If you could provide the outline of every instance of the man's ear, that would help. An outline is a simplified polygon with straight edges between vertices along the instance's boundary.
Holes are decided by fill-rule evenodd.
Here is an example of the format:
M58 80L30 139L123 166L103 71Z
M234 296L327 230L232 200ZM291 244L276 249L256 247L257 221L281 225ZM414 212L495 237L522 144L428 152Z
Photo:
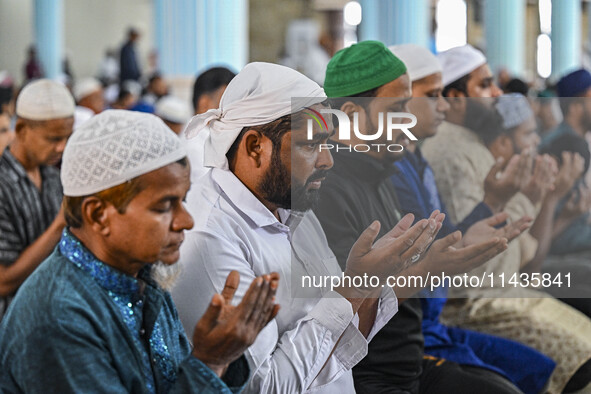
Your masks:
M82 203L81 210L82 220L85 226L88 226L96 232L106 236L110 234L110 222L109 217L112 212L116 211L115 207L101 199L94 196L91 196L84 199Z
M341 111L346 114L350 121L353 122L353 116L355 112L358 112L365 111L365 108L357 104L352 101L347 101L341 106L340 111Z
M26 121L18 117L15 126L15 131L16 135L20 135L24 136L28 127Z
M263 135L259 131L252 129L247 130L242 139L241 144L242 145L247 158L255 162L257 168L261 166L263 151L264 153L264 146Z

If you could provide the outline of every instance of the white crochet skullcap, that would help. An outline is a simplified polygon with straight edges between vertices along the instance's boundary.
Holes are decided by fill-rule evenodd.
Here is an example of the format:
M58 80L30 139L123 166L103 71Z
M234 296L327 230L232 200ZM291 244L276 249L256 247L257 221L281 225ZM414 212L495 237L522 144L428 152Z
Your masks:
M436 56L430 52L427 48L414 44L399 44L401 45L390 46L389 49L406 65L410 80L413 82L421 79L436 73L442 73L442 68Z
M30 120L43 121L70 117L74 115L75 105L73 98L66 86L58 82L47 79L41 79L30 83L23 88L16 101L16 113L19 117Z
M68 141L64 151L61 170L61 178L64 195L73 197L90 195L105 190L152 171L173 163L185 157L187 153L178 136L157 117L151 114L121 110L107 110L95 116L80 126Z
M467 44L462 46L449 49L449 50L439 53L437 56L443 70L442 82L444 86L446 86L467 75L481 66L487 63L486 58L482 52L470 45Z
M498 97L495 107L502 119L503 123L503 128L507 129L511 129L520 125L531 119L534 119L534 113L526 97L518 93L509 93Z

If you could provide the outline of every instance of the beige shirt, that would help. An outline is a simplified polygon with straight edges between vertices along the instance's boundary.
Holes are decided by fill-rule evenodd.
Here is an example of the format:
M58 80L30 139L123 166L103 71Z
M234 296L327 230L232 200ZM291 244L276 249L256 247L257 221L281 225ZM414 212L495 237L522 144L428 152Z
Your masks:
M438 189L442 200L446 206L448 214L453 222L459 222L465 218L484 197L484 181L495 162L494 157L478 136L466 128L445 121L440 127L437 134L425 141L421 148L424 156L432 167ZM537 248L537 241L528 233L524 233L516 240L510 243L507 250L468 274L488 278L488 274L497 275L503 273L509 276L519 272L521 266L532 259ZM509 214L510 220L516 220L525 215L533 217L537 214L536 209L525 195L518 193L506 204L505 211ZM461 297L478 298L483 296L482 290L476 289L457 289L451 288L449 297ZM491 287L491 282L485 281L484 287Z

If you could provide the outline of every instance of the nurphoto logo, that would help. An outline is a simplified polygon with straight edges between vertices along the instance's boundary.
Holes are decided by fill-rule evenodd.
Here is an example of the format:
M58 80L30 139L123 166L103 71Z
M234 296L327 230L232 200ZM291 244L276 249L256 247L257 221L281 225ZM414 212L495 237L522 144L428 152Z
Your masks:
M417 122L415 115L403 112L395 112L379 113L378 128L376 132L372 134L367 134L360 131L359 126L359 116L356 111L353 115L353 121L352 123L346 113L336 109L321 109L319 112L309 108L307 109L312 112L307 114L312 118L307 120L307 136L308 140L313 140L313 127L315 122L321 129L328 130L327 122L322 114L328 114L335 115L338 120L338 126L337 141L351 140L352 132L357 139L364 141L372 141L383 140L383 135L385 132L387 141L392 142L388 144L384 143L358 144L351 145L346 147L347 150L353 150L357 152L367 152L371 150L377 150L386 149L391 152L401 152L405 146L393 142L399 135L399 133L394 134L394 130L401 130L410 141L418 141L409 129L415 126ZM342 150L344 147L333 144L319 144L319 151L332 149ZM408 123L399 123L405 119L411 120Z

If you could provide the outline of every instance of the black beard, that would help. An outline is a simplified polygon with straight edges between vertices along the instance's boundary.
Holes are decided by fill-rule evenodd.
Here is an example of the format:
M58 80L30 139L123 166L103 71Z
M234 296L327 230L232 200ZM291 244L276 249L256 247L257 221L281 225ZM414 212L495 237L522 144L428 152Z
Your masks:
M291 209L291 194L290 175L279 157L279 149L274 149L272 155L271 164L260 184L259 187L262 197L267 201L276 205L281 208L287 209Z
M310 190L306 190L306 186L311 182L317 179L325 177L327 171L323 170L318 171L308 178L305 185L294 185L292 189L291 177L286 167L282 162L277 148L273 152L270 166L259 186L262 197L267 201L283 209L290 209L303 212L312 209L317 205L319 198L319 190L315 189Z

